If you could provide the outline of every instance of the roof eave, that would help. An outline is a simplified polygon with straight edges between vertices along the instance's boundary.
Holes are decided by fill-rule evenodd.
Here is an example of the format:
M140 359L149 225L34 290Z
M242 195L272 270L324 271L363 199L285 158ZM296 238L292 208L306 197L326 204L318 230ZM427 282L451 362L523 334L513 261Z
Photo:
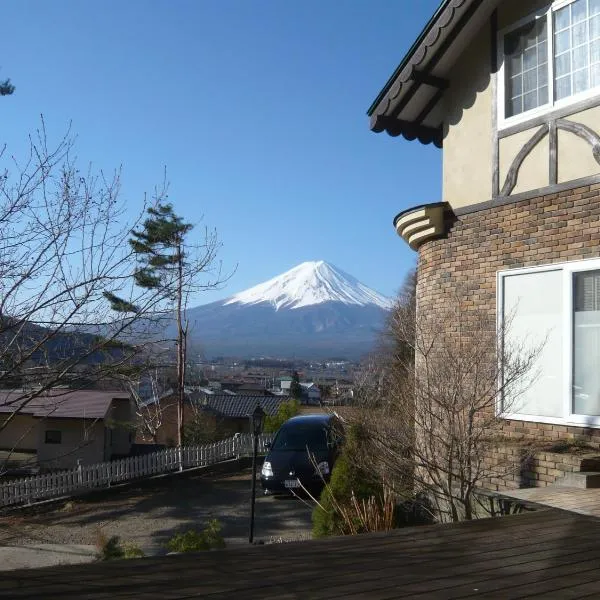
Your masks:
M453 0L443 0L434 14L425 26L400 63L396 68L384 86L370 106L367 111L367 116L371 117L374 111L393 85L399 75L409 63L429 33L435 25L440 15Z
M367 111L371 130L378 133L384 131L393 136L401 135L409 140L417 139L424 144L432 143L441 148L443 140L443 108L441 101L450 83L448 78L455 60L467 46L469 40L488 14L497 4L499 0L444 0Z

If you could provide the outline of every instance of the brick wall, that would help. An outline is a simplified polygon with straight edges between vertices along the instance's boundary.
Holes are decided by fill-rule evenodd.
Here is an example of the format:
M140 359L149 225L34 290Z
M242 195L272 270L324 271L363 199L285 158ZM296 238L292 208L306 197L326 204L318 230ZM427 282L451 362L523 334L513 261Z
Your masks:
M459 289L465 307L488 311L494 316L496 309L496 274L500 270L600 257L600 183L484 210L457 217L452 216L448 233L444 238L425 243L419 251L417 296L419 311L435 311L436 307L444 306ZM507 437L550 444L560 440L578 439L594 448L600 448L600 430L516 421L506 421L503 432ZM547 453L541 453L539 458L534 457L530 471L520 469L505 481L492 482L491 487L517 487L527 485L548 485L563 473L563 466L578 470L576 457L566 454L559 460L546 460Z
M483 483L485 488L497 491L533 487L544 487L553 483L568 473L584 470L596 470L600 464L598 454L594 453L574 452L554 452L546 450L533 450L529 447L521 447L517 444L499 445L487 458L486 463L493 464L513 465L513 468L505 468L502 474Z

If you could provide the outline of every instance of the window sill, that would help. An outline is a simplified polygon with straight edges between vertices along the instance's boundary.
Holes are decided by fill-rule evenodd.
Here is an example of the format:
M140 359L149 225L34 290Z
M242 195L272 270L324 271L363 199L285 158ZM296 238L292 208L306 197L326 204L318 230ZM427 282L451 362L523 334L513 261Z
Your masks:
M589 428L600 429L600 416L594 417L578 417L574 420L562 418L530 415L508 414L499 414L498 417L505 420L518 421L533 423L539 423L565 426L583 428Z
M589 94L585 93L585 97L566 103L557 104L550 108L546 108L543 110L532 110L526 117L520 118L512 118L504 121L498 124L498 138L501 139L544 124L556 119L567 117L579 112L600 106L600 90L596 88Z

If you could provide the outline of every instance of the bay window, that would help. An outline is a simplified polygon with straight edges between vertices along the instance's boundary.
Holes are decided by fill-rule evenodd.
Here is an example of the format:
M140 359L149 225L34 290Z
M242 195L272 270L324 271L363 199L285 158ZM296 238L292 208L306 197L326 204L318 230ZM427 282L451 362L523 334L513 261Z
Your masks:
M499 411L507 418L531 421L600 427L600 259L595 259L534 268L505 271L498 274L498 324L506 324L504 344L507 353L516 348L536 348L541 349L528 380L523 382L522 392L515 398L503 398Z
M554 3L548 8L520 21L500 34L499 47L500 80L499 91L500 123L510 123L536 115L557 105L562 105L594 93L600 85L600 0L561 0Z

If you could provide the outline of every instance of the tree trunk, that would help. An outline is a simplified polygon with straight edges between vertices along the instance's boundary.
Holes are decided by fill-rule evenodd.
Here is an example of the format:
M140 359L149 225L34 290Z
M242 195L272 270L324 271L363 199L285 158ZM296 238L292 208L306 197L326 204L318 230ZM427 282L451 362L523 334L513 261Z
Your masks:
M178 256L177 306L177 332L178 336L177 341L177 419L178 431L177 444L179 448L183 445L184 431L184 413L185 391L184 387L185 379L185 333L183 325L182 313L183 291L183 260L182 245L180 241L177 248Z

